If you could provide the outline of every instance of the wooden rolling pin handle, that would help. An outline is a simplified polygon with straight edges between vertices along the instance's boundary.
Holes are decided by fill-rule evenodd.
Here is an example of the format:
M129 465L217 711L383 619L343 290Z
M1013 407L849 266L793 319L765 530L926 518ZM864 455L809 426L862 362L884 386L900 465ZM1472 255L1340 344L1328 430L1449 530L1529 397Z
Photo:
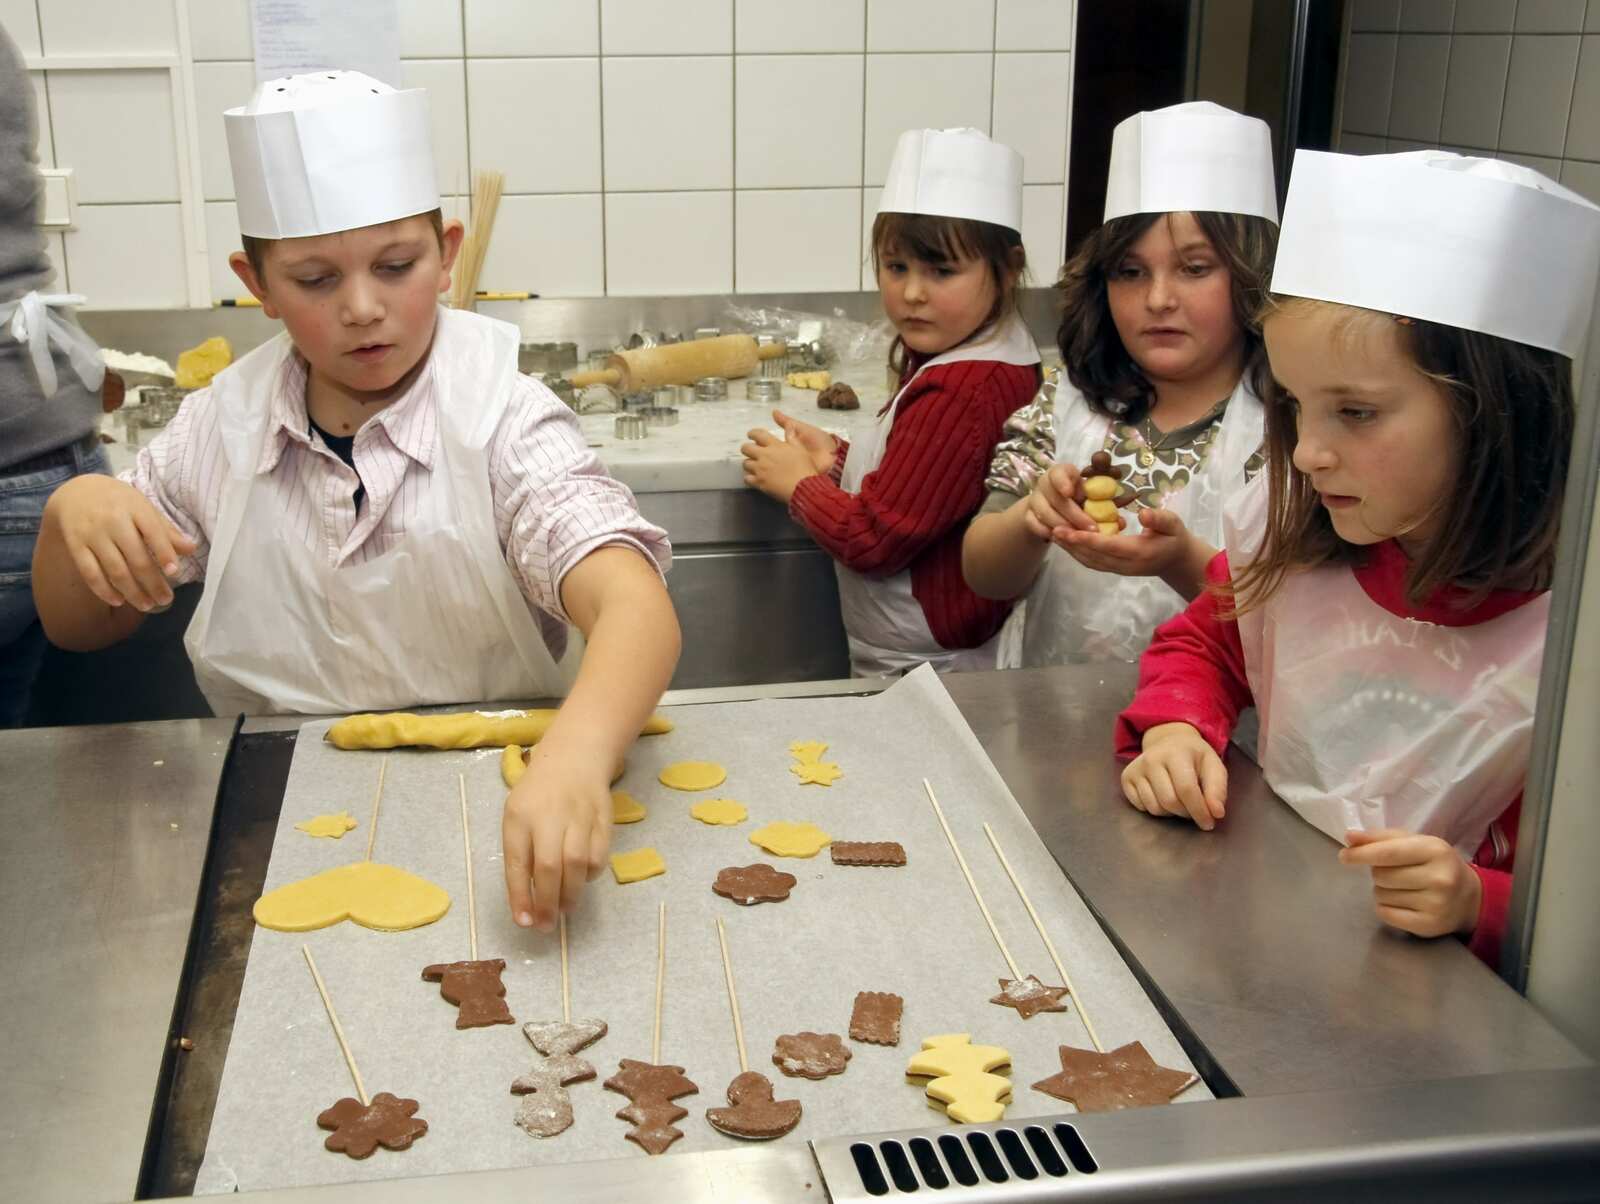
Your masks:
M573 372L568 374L568 379L575 388L583 388L591 385L602 384L617 388L622 384L622 374L617 368Z
M778 358L788 355L788 347L786 342L779 342L773 344L759 345L757 351L758 360L766 360Z

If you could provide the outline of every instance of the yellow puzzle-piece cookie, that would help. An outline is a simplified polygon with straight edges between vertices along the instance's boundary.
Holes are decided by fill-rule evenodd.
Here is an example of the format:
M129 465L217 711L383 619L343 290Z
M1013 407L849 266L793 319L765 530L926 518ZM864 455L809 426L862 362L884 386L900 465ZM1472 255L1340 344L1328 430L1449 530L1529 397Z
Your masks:
M819 761L828 748L827 744L816 741L795 741L789 745L789 753L802 762L809 762L814 763Z
M925 1089L929 1098L943 1105L947 1115L959 1123L975 1124L996 1121L1004 1116L1012 1085L1008 1078L989 1072L1011 1062L1011 1054L999 1046L971 1045L969 1033L940 1035L923 1039L921 1052L912 1056L905 1071L908 1076L932 1076Z
M611 867L616 880L619 884L631 883L664 873L665 865L659 853L653 848L648 847L626 853L612 854L610 858Z
M827 787L844 774L836 763L828 762L798 762L790 766L790 771L798 776L800 784L817 784Z
M397 867L366 861L336 867L265 893L256 903L252 912L257 924L280 931L301 932L323 928L347 919L377 931L402 931L434 922L448 911L451 897L440 887Z
M309 820L295 824L295 828L311 836L337 839L358 826L357 822L347 810L337 813L319 815Z
M750 842L777 856L810 858L832 842L832 837L814 824L807 822L796 823L778 820L759 829L749 835Z
M611 795L612 807L612 823L617 824L627 824L637 822L646 817L647 809L627 791L613 791Z
M1121 482L1111 476L1096 476L1085 478L1082 483L1086 499L1092 502L1097 501L1102 502L1114 499L1122 487ZM1085 506L1086 513L1093 513Z
M744 821L747 817L747 809L741 804L731 799L714 799L696 803L690 808L690 813L693 818L709 825L735 825Z
M386 749L410 746L455 749L535 744L544 736L558 712L553 709L532 709L498 713L470 712L421 716L403 712L352 715L331 725L324 739L342 749ZM674 729L670 720L653 713L640 733L644 735L664 734Z
M508 788L515 786L525 774L528 766L524 756L524 751L521 745L511 744L502 751L500 766L503 780ZM611 778L612 785L622 777L626 769L626 762L622 761L616 768Z
M663 768L658 775L659 781L667 787L682 791L699 791L713 788L726 781L726 769L715 762L697 761L685 761L671 764Z

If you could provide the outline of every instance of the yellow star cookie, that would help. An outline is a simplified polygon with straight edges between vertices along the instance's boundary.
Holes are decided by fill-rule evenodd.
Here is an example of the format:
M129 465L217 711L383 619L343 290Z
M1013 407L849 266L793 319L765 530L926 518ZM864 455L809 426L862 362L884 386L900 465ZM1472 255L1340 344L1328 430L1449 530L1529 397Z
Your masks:
M726 778L726 769L715 762L685 761L663 767L658 776L660 782L670 788L683 791L699 791L713 788L721 784Z
M834 781L843 776L842 771L837 764L830 762L798 762L790 766L790 771L798 776L800 784L815 784L830 786Z
M347 832L357 827L357 822L347 811L337 813L320 815L309 820L296 823L295 828L313 837L340 838Z
M610 858L612 869L617 882L621 884L630 883L664 873L665 865L660 855L654 848L646 847L632 852L612 854Z
M921 1052L912 1056L905 1071L908 1076L932 1076L926 1087L926 1096L944 1106L948 1116L959 1123L978 1124L1002 1119L1012 1084L1006 1077L989 1072L1012 1061L1009 1052L1001 1047L971 1044L969 1033L933 1036L923 1040Z
M808 858L814 856L832 841L832 837L817 826L808 822L798 823L779 821L767 825L750 834L749 841L775 855Z
M451 898L441 887L395 867L365 860L331 869L265 893L256 903L252 911L257 924L280 931L311 931L349 919L363 926L384 931L405 930L433 922L447 912Z
M801 762L814 762L819 761L828 748L827 744L815 741L795 741L789 745L789 752Z
M647 812L645 807L627 791L613 791L611 795L612 805L612 823L617 824L625 824L637 822L645 818Z
M692 817L708 825L735 825L744 821L747 817L747 810L742 804L730 799L704 800L693 805L689 811Z

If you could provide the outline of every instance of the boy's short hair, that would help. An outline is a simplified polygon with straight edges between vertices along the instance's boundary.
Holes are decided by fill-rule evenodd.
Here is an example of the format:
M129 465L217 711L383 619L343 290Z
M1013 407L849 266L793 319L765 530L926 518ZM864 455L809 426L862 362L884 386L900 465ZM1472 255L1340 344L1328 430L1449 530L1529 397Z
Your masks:
M281 240L245 235L241 235L242 249L259 281L263 276L263 263L265 248ZM428 217L442 253L444 248L442 209L436 208L423 215L412 215Z

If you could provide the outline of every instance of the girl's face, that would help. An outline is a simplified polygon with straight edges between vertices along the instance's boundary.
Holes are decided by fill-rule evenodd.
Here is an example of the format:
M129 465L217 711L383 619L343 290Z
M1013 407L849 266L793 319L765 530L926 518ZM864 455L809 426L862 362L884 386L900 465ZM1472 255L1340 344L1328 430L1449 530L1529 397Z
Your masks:
M989 264L978 258L964 258L935 263L900 254L897 248L889 248L879 256L878 282L885 311L907 348L921 356L931 356L947 351L967 339L984 324L999 297Z
M1234 314L1230 273L1191 213L1172 213L1153 223L1107 275L1107 297L1113 322L1128 354L1153 383L1202 381L1210 374L1235 370L1242 360L1245 336Z
M1419 371L1403 347L1399 323L1381 318L1350 323L1351 311L1343 306L1292 306L1267 318L1263 334L1274 377L1296 400L1296 440L1292 462L1318 492L1339 537L1352 544L1371 545L1394 536L1409 555L1415 555L1447 520L1448 500L1458 472L1461 451L1450 401L1443 387Z

